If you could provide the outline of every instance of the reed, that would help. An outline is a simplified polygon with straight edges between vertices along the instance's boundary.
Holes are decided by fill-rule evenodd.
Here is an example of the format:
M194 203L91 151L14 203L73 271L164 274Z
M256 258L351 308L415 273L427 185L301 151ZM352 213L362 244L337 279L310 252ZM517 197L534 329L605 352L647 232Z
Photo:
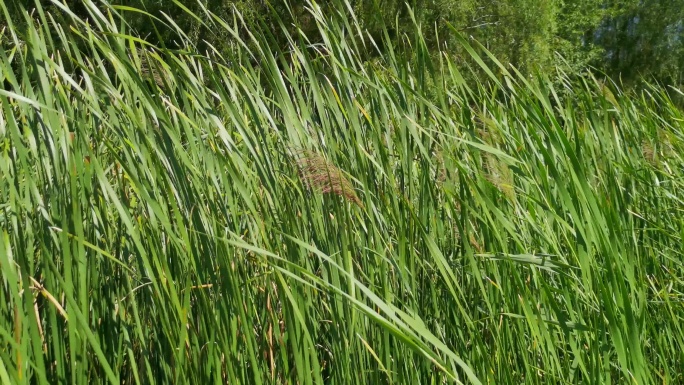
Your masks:
M134 9L88 3L89 20L79 20L59 6L69 24L60 24L36 2L21 31L9 19L0 46L0 75L7 86L0 91L0 383L230 384L655 383L682 384L684 361L684 266L681 259L684 230L684 117L665 89L655 86L631 93L586 74L569 77L560 68L553 78L520 74L491 57L475 41L459 40L480 70L458 67L449 52L430 56L419 33L401 40L407 45L384 44L385 50L370 63L361 61L356 44L374 45L357 26L346 4L338 1L337 12L323 15L315 3L309 3L311 26L322 40L312 47L304 35L290 35L288 50L273 50L270 29L215 17L210 11L195 16L213 30L249 39L235 42L234 52L197 52L178 30L178 50L151 47L122 22Z

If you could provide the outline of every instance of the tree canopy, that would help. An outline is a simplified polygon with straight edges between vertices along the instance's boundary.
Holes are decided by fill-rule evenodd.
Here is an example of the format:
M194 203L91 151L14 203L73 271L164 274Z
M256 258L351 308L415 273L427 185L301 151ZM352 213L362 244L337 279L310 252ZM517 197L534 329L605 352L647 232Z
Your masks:
M444 52L456 58L467 57L453 40L452 29L479 41L504 64L510 64L524 73L534 71L546 72L561 63L577 74L590 66L629 86L645 78L679 86L684 78L684 0L655 0L647 2L639 0L481 0L375 0L371 1L347 0L347 11L353 11L366 32L382 47L383 39L388 36L392 45L402 45L414 22L420 24L432 54ZM229 0L202 0L191 2L163 0L112 0L110 4L142 9L147 13L127 12L127 22L141 37L159 45L174 46L172 31L162 25L167 20L174 20L198 46L226 50L231 48L233 37L202 25L202 16L207 10L226 20L235 20L236 24L250 25L262 23L270 27L275 45L286 46L282 24L291 32L299 28L311 39L315 39L317 29L307 1ZM12 17L21 22L20 9L31 10L33 0L6 3ZM64 4L81 17L88 16L83 0L64 0ZM339 2L323 0L313 3L325 9ZM374 56L374 47L368 47L368 56ZM249 29L242 27L241 31L246 35ZM56 14L63 12L53 5ZM187 10L201 17L194 18Z

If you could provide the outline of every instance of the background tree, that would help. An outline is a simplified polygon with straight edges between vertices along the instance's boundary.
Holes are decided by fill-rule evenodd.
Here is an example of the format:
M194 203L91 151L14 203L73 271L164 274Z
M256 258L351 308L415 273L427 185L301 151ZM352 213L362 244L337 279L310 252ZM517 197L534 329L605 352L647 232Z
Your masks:
M348 4L354 11L361 25L382 50L385 30L393 45L401 47L412 32L413 17L421 26L431 54L446 52L456 60L465 60L469 57L455 41L448 23L463 34L478 40L504 64L514 66L524 73L535 71L548 72L560 63L569 65L569 73L580 74L590 65L627 85L635 84L642 78L678 85L684 78L684 0L508 0L504 1L486 0L395 0L349 0ZM282 25L290 35L296 36L296 29L302 30L312 44L320 39L306 1L298 0L289 2L261 0L206 0L183 2L164 0L111 0L112 4L141 8L165 21L170 18L188 35L201 52L212 47L226 54L233 49L234 38L222 28L208 28L185 11L184 6L211 24L202 8L207 9L230 23L238 20L235 11L239 12L245 24L235 24L242 38L247 37L250 25L263 24L272 34L273 50L287 45ZM174 48L175 44L171 30L141 13L125 12L127 23L138 34L153 44ZM32 9L35 0L5 1L14 23L20 25L25 22L20 9ZM88 11L82 0L64 0L65 4L78 16L87 19ZM45 9L53 15L57 23L68 22L60 10L49 2L41 1ZM316 4L329 13L337 1L320 0ZM368 60L377 53L373 46L367 46L365 54ZM408 44L404 52L409 57L415 53ZM0 28L7 23L0 17Z
M607 1L608 13L595 33L595 41L606 52L597 63L597 67L601 68L614 77L620 77L627 83L632 83L643 76L672 84L680 84L684 78L684 0L653 0L648 2L635 0Z

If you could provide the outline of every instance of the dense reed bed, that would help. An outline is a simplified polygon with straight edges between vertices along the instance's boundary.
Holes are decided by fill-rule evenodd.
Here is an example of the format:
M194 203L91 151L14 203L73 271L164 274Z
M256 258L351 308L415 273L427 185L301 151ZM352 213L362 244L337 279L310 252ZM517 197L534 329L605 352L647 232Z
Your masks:
M220 21L209 12L195 16L207 25L236 35L234 52L199 51L178 30L177 48L152 46L126 28L125 15L140 12L126 7L92 6L90 19L82 20L61 9L70 24L58 23L41 8L27 15L29 28L19 30L10 19L2 35L0 113L0 382L15 384L150 384L154 383L229 384L664 383L684 383L684 270L682 254L684 231L684 115L670 98L679 91L655 85L632 93L588 75L525 76L491 58L477 43L461 39L471 58L429 55L419 32L405 38L406 46L385 48L369 62L359 53L374 47L343 3L336 14L323 14L311 3L321 42L291 35L289 51L271 49L272 32L260 25L242 26L240 18ZM249 30L249 39L238 40L237 29Z

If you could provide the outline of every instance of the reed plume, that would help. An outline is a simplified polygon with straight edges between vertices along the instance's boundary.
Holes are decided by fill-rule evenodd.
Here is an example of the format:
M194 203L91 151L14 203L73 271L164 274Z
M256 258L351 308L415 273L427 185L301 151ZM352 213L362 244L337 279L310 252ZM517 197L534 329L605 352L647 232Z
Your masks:
M300 178L305 186L309 189L319 191L324 194L331 193L340 196L362 208L365 207L355 192L352 183L345 177L344 172L335 166L321 155L311 151L299 151L297 160L296 161Z

